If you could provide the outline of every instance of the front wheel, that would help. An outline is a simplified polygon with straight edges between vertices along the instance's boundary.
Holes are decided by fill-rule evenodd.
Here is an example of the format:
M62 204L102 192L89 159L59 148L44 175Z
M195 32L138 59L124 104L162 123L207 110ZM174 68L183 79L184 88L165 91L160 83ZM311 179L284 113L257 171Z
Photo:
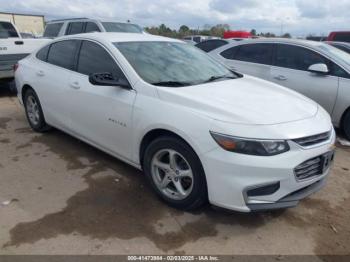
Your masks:
M45 121L43 113L39 99L34 90L30 89L25 92L24 99L24 105L27 119L30 125L33 130L39 132L43 132L47 131L51 128L50 127Z
M193 210L203 205L207 200L207 191L205 175L202 166L198 157L189 145L177 138L171 137L160 137L152 142L146 149L143 163L144 171L152 187L160 198L173 207L186 210Z

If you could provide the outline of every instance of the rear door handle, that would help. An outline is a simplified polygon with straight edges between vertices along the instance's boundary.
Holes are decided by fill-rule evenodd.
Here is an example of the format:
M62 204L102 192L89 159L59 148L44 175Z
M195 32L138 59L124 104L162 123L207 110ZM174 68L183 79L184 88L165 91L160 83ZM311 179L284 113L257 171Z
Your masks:
M15 45L23 45L25 43L22 41L15 41Z
M75 81L76 82L73 82L70 84L71 88L76 89L80 89L80 87L79 82Z
M284 81L287 80L287 77L286 77L282 75L279 75L274 77L276 80Z
M44 71L40 70L39 71L38 70L36 74L38 75L36 76L44 76L45 75Z

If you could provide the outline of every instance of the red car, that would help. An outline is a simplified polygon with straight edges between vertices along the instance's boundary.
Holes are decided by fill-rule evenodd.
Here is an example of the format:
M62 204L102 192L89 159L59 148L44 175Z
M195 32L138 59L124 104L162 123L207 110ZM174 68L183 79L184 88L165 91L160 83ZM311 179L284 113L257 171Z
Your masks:
M331 32L328 37L327 40L328 41L346 42L350 42L350 31L340 31L336 32Z

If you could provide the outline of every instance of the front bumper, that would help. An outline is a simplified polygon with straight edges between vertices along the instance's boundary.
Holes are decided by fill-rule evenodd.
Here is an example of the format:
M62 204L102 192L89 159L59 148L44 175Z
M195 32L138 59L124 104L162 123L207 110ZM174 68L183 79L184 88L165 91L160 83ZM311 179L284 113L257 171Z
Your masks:
M326 142L311 148L303 148L289 140L290 151L279 155L267 157L238 154L226 151L221 148L215 149L201 156L206 175L209 200L211 204L228 209L246 212L291 207L296 205L300 200L321 189L324 185L331 168L329 166L323 173L304 180L297 181L294 171L295 167L308 160L324 154L333 150L335 139L335 133L333 129L330 139ZM250 196L246 193L251 189L275 184L279 184L278 188L270 194Z

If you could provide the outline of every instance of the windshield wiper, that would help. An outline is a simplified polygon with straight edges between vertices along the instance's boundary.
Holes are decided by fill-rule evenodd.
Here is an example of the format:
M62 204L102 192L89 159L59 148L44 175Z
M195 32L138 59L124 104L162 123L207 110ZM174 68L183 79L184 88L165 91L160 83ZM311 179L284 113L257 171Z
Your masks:
M213 76L208 79L209 80L204 81L204 83L212 82L220 79L236 79L237 77L226 75L221 75L219 76Z
M173 81L164 81L160 82L152 83L152 85L161 86L178 87L186 86L191 85L191 84L187 82Z

